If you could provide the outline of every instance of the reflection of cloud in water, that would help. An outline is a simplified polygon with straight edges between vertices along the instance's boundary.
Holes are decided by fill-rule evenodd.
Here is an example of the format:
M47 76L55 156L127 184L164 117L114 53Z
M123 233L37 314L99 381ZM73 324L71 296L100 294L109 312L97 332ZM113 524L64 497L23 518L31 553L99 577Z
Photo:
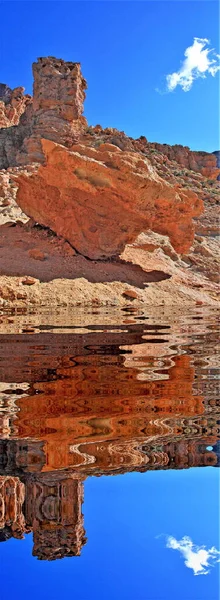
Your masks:
M172 536L168 536L166 547L175 550L179 550L184 559L185 566L192 569L195 575L206 575L210 573L210 568L220 561L220 552L214 547L208 549L204 546L199 546L195 545L189 537L185 536L179 541Z

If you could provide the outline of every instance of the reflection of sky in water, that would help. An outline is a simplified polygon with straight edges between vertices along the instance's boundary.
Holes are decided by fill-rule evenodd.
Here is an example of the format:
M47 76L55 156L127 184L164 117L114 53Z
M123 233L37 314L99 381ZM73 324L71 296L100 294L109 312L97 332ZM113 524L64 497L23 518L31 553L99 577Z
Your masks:
M48 314L42 325L39 315L4 318L0 326L0 490L6 506L0 515L1 539L8 539L0 545L0 559L2 567L2 594L24 600L39 598L56 600L69 597L81 600L217 600L219 547L218 530L219 471L216 467L219 463L217 383L217 339L215 314L169 315L162 313L138 316L119 313L86 315L80 311L74 317Z
M40 561L31 557L32 545L32 534L27 535L24 541L10 540L0 546L0 557L3 576L1 580L2 597L15 597L19 600L38 599L45 600L49 598L56 600L69 597L79 600L153 600L218 600L218 585L219 581L218 564L211 568L206 577L194 577L194 571L185 564L185 558L181 554L166 547L168 534L179 541L187 534L198 547L204 546L208 549L219 546L218 533L219 520L218 507L218 470L211 468L179 471L165 471L149 472L144 474L136 473L113 477L88 478L85 484L85 497L83 509L87 539L80 558L71 558L50 562Z

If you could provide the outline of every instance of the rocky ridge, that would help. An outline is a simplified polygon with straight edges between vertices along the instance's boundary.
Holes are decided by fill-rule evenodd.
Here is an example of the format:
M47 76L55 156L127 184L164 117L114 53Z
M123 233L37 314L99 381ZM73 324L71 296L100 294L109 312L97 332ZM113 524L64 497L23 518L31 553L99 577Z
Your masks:
M122 151L114 145L102 144L97 150L81 144L72 146L70 151L59 144L43 139L41 141L46 164L39 167L37 172L17 175L18 189L16 201L25 213L41 224L50 228L65 239L81 254L91 259L100 259L118 256L127 243L133 242L141 231L150 229L169 236L174 247L180 252L186 252L193 241L194 226L191 219L202 211L202 203L195 194L176 185L172 187L160 178L147 160L141 157L138 153Z
M216 303L219 274L219 259L217 207L219 199L219 173L218 153L192 152L188 148L148 142L144 135L135 140L112 128L103 129L100 125L88 127L86 119L82 116L86 85L78 63L67 63L49 56L33 64L34 84L34 98L20 93L16 114L8 110L17 93L2 85L0 91L2 102L7 119L0 120L2 128L0 132L0 182L1 224L10 220L21 229L27 227L34 240L34 229L39 222L46 229L38 228L38 245L31 257L23 257L30 278L35 271L34 264L42 252L41 232L48 231L51 253L47 251L39 276L18 299L13 288L22 281L16 279L19 275L19 265L13 278L3 256L0 266L2 276L3 304L19 302L24 305L28 302L42 304L49 302L69 304L88 302L119 304L140 303L172 304L177 302L196 303ZM146 274L146 284L151 272L160 272L162 276L143 288L143 277L134 285L124 285L121 280L106 282L103 267L103 281L91 282L73 275L79 272L75 267L80 254L84 262L89 259L92 272L97 268L96 260L115 261L120 254L124 264L133 266ZM62 246L68 247L73 281L66 278L70 265L63 266L64 278L62 283L59 264L52 281L45 283L45 267L49 265L53 255L52 239L49 234L50 230L57 234ZM17 243L15 232L10 237L12 246ZM7 234L2 248L7 254ZM196 233L193 243L194 229Z
M25 111L28 105L32 104L33 98L28 94L24 95L24 87L18 87L13 90L5 84L0 84L0 128L5 128L13 126L18 125L21 116Z

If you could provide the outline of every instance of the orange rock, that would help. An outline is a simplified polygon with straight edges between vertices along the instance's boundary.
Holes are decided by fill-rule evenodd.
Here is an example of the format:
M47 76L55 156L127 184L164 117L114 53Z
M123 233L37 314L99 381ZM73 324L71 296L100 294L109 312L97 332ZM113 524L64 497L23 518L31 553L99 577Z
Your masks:
M196 172L200 172L204 177L215 180L220 173L220 169L217 165L217 160L215 155L207 152L201 151L192 151L187 147L178 144L171 146L167 144L151 143L150 146L161 152L165 155L171 160L175 160L181 167L186 168L192 170Z
M69 242L78 252L92 259L106 258L120 254L127 243L132 243L140 232L149 229L168 236L177 252L186 252L193 242L194 230L192 218L202 213L203 204L196 194L179 186L172 186L160 178L148 160L136 152L126 152L114 147L113 152L109 144L103 144L97 149L78 144L72 147L71 151L59 144L43 139L41 143L45 156L45 165L40 165L37 173L18 174L16 181L19 187L16 200L23 211L37 222L50 228Z
M42 162L43 156L40 140L43 137L65 145L70 146L77 141L87 126L87 120L82 116L83 108L83 103L85 96L86 82L81 73L80 63L64 62L66 61L53 57L41 57L33 64L34 84L34 93L33 100L30 95L23 96L24 88L17 88L13 91L4 84L0 84L0 128L5 128L0 133L0 168L6 168L10 166L25 165L35 162ZM17 124L17 128L10 127Z
M24 95L24 87L18 87L12 90L5 84L0 84L0 128L5 128L13 126L18 124L21 116L25 111L27 106L32 102L32 97L28 94Z
M62 249L65 255L68 256L74 256L76 255L76 251L71 247L69 243L65 242L63 242L62 245Z
M122 293L122 295L123 297L131 301L136 300L134 299L139 299L139 296L135 290L129 290L129 289Z
M35 284L38 280L33 277L29 276L25 276L27 277L22 278L21 283L24 285L30 285L28 286Z

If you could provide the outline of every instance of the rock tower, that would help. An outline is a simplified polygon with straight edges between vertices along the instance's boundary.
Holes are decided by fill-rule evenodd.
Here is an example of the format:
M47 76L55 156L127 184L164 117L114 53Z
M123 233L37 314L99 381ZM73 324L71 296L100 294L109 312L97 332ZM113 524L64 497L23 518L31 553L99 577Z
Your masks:
M30 95L24 96L22 87L12 90L3 84L0 84L0 93L2 89L0 100L0 125L1 129L0 136L0 168L7 168L11 166L18 166L38 162L43 162L43 156L40 139L45 138L69 147L78 141L87 124L86 120L82 115L85 96L86 82L82 75L79 63L68 62L52 57L40 58L33 65L34 84L33 89L33 103ZM19 110L15 110L15 104L18 105Z

